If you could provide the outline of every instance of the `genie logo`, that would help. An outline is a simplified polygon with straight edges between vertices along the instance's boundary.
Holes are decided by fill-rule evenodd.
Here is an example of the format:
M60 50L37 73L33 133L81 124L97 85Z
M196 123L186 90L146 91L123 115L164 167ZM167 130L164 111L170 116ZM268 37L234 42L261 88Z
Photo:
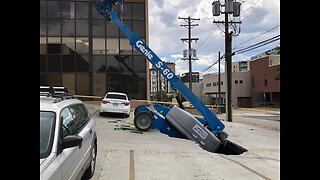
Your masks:
M150 60L152 60L153 56L151 53L152 52L146 49L144 44L143 41L139 40L136 42L136 45L145 56Z
M194 131L203 139L205 139L208 135L197 123L193 128Z

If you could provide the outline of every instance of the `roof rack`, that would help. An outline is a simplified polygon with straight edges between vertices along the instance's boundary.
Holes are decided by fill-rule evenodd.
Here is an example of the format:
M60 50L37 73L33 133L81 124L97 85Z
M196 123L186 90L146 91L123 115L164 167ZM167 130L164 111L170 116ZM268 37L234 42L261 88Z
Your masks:
M76 98L72 95L70 95L68 89L66 87L62 87L44 86L40 86L40 96L43 96L56 98L54 102L55 103L60 102L64 100L70 99L74 99Z

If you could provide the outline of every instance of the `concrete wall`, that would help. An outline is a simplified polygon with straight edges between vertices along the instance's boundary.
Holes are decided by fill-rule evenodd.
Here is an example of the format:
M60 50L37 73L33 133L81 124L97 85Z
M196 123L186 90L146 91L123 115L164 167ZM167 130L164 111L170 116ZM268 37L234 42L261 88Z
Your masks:
M204 101L204 96L202 95L203 87L203 83L199 83L198 81L198 83L194 82L193 84L192 82L192 91L203 103ZM189 87L189 83L183 83L188 87Z
M238 107L238 98L241 97L251 97L251 90L250 83L251 85L250 76L250 72L233 72L232 75L232 103L234 107ZM203 78L203 82L204 92L208 97L208 93L213 95L210 95L216 97L218 93L218 74L211 74L209 75L205 75ZM223 102L225 102L226 82L226 78L225 73L221 74L221 89L222 97L224 98ZM205 100L208 100L207 96ZM211 101L209 100L210 101L206 103L208 103Z

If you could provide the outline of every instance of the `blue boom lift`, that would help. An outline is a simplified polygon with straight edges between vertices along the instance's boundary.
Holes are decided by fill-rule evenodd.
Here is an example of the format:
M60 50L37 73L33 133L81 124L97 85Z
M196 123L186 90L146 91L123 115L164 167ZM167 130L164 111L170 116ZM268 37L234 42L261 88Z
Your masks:
M109 20L116 24L129 40L131 45L145 56L159 71L191 104L201 113L203 117L195 117L183 109L182 103L178 99L179 107L174 105L169 107L159 104L154 104L153 106L156 112L145 105L141 105L136 108L134 114L135 115L134 120L135 127L140 130L145 131L151 128L159 129L161 133L167 134L171 137L187 138L196 142L200 145L200 147L210 152L229 154L240 154L248 150L226 139L228 135L222 130L226 127L187 87L147 45L119 19L118 14L112 9L116 5L121 5L120 14L123 9L123 0L92 0L99 13Z

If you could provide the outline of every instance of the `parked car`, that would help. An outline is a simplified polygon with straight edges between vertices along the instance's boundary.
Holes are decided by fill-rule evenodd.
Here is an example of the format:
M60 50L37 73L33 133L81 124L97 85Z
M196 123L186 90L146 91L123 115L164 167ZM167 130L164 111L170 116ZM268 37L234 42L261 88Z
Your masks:
M44 87L40 87L40 179L46 180L49 179L55 180L70 179L88 179L93 176L95 169L97 150L97 135L95 125L95 121L91 116L88 110L85 106L83 102L68 94L60 92L56 94L54 88L47 88L47 92Z
M128 96L124 93L116 92L108 92L101 101L100 104L100 108L99 112L100 116L104 115L102 114L107 112L114 113L119 113L124 115L125 117L129 117L131 108L130 103Z

